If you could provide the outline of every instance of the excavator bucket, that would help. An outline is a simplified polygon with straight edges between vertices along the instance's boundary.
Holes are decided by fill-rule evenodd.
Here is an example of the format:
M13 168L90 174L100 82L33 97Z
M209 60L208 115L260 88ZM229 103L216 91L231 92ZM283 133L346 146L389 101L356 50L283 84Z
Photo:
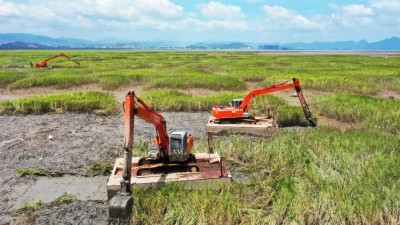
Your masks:
M119 194L115 196L110 200L109 205L109 214L110 222L123 220L127 222L130 218L133 208L133 196L128 194L123 193L119 193Z
M69 59L78 65L80 65L80 63L75 60L71 59Z
M317 118L312 117L308 117L307 119L313 127L316 127L317 126L317 122L318 122Z

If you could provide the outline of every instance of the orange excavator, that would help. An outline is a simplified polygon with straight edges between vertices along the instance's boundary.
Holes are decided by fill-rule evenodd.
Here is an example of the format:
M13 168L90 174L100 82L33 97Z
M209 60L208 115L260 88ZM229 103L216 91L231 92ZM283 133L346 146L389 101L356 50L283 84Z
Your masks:
M63 53L61 53L59 54L54 56L46 59L43 61L39 63L36 63L35 66L34 66L31 61L30 63L31 67L40 68L50 69L51 71L52 67L48 66L47 63L49 61L59 57L65 57L69 59L75 63L79 65L80 65L80 63L70 58L70 57Z
M238 120L249 121L254 124L254 117L250 116L248 112L250 105L252 99L257 96L287 89L295 88L306 118L312 126L317 126L317 119L313 117L310 111L302 92L302 89L298 78L293 78L293 84L288 84L289 80L285 80L276 84L263 88L254 90L249 93L243 98L237 99L233 99L232 103L227 107L215 105L212 110L212 114L216 121L223 121L226 123L233 122Z
M192 149L194 142L194 138L185 131L177 131L172 133L170 138L167 134L166 122L162 115L157 113L133 92L129 92L126 96L124 104L124 143L123 147L124 151L124 164L120 189L119 193L110 200L109 207L109 211L110 221L114 221L122 219L128 219L132 211L133 201L131 186L131 179L132 175L137 176L142 176L150 174L164 173L181 171L188 172L195 172L199 171L194 154L192 154ZM138 165L133 168L134 172L132 174L132 157L134 130L134 117L136 116L154 125L157 132L157 136L151 143L147 157L143 157L139 160Z

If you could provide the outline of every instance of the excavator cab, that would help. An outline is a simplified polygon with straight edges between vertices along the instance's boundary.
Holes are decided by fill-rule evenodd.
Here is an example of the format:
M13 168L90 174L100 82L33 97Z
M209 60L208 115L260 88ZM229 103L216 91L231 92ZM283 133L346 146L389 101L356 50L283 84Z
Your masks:
M242 104L243 100L243 98L238 98L240 99L233 99L232 102L232 106L237 109L238 109L241 104Z
M170 139L170 147L169 158L171 162L184 162L188 160L189 156L188 144L187 142L188 136L187 132L181 131L176 131L171 134Z
M157 160L159 156L159 145L154 143L151 143L149 147L148 156L150 159Z

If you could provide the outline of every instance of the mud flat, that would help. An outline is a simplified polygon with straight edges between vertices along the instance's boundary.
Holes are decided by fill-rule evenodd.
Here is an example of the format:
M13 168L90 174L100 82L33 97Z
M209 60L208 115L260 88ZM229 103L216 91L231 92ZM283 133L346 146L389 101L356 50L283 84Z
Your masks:
M0 171L0 224L107 224L108 216L108 207L106 193L107 176L101 176L84 172L86 168L95 160L100 160L112 164L121 153L123 140L123 126L122 115L110 116L102 116L90 114L56 114L52 115L0 116ZM207 113L162 113L167 122L168 132L179 130L185 130L192 134L198 139L206 139L204 127L210 114ZM139 119L135 121L135 140L148 140L155 137L155 128L151 125ZM30 176L16 177L16 171L21 168L32 168L58 172L64 176L58 177L38 177ZM29 202L38 197L45 204L29 218L24 215L16 215L16 210L25 202ZM72 194L76 197L72 203L61 205L55 205L51 202L65 192Z

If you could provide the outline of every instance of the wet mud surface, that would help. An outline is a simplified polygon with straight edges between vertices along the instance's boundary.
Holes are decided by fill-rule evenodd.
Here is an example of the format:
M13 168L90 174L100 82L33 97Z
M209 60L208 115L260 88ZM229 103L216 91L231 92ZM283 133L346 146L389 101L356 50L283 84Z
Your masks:
M108 224L108 206L106 192L107 176L95 176L84 171L94 161L99 160L113 164L115 159L122 153L123 133L123 115L109 116L103 116L88 114L55 114L53 115L1 116L0 117L0 224ZM168 134L180 130L188 131L198 139L206 139L204 128L209 116L209 113L162 113L167 122ZM141 120L135 120L135 141L141 140L146 141L155 137L155 129L152 125ZM31 168L62 173L63 177L54 177L16 176L16 171L22 168ZM42 200L44 205L37 211L28 217L24 214L16 213L24 202L31 202L35 197ZM71 204L55 205L51 202L65 192L75 195L75 199Z

